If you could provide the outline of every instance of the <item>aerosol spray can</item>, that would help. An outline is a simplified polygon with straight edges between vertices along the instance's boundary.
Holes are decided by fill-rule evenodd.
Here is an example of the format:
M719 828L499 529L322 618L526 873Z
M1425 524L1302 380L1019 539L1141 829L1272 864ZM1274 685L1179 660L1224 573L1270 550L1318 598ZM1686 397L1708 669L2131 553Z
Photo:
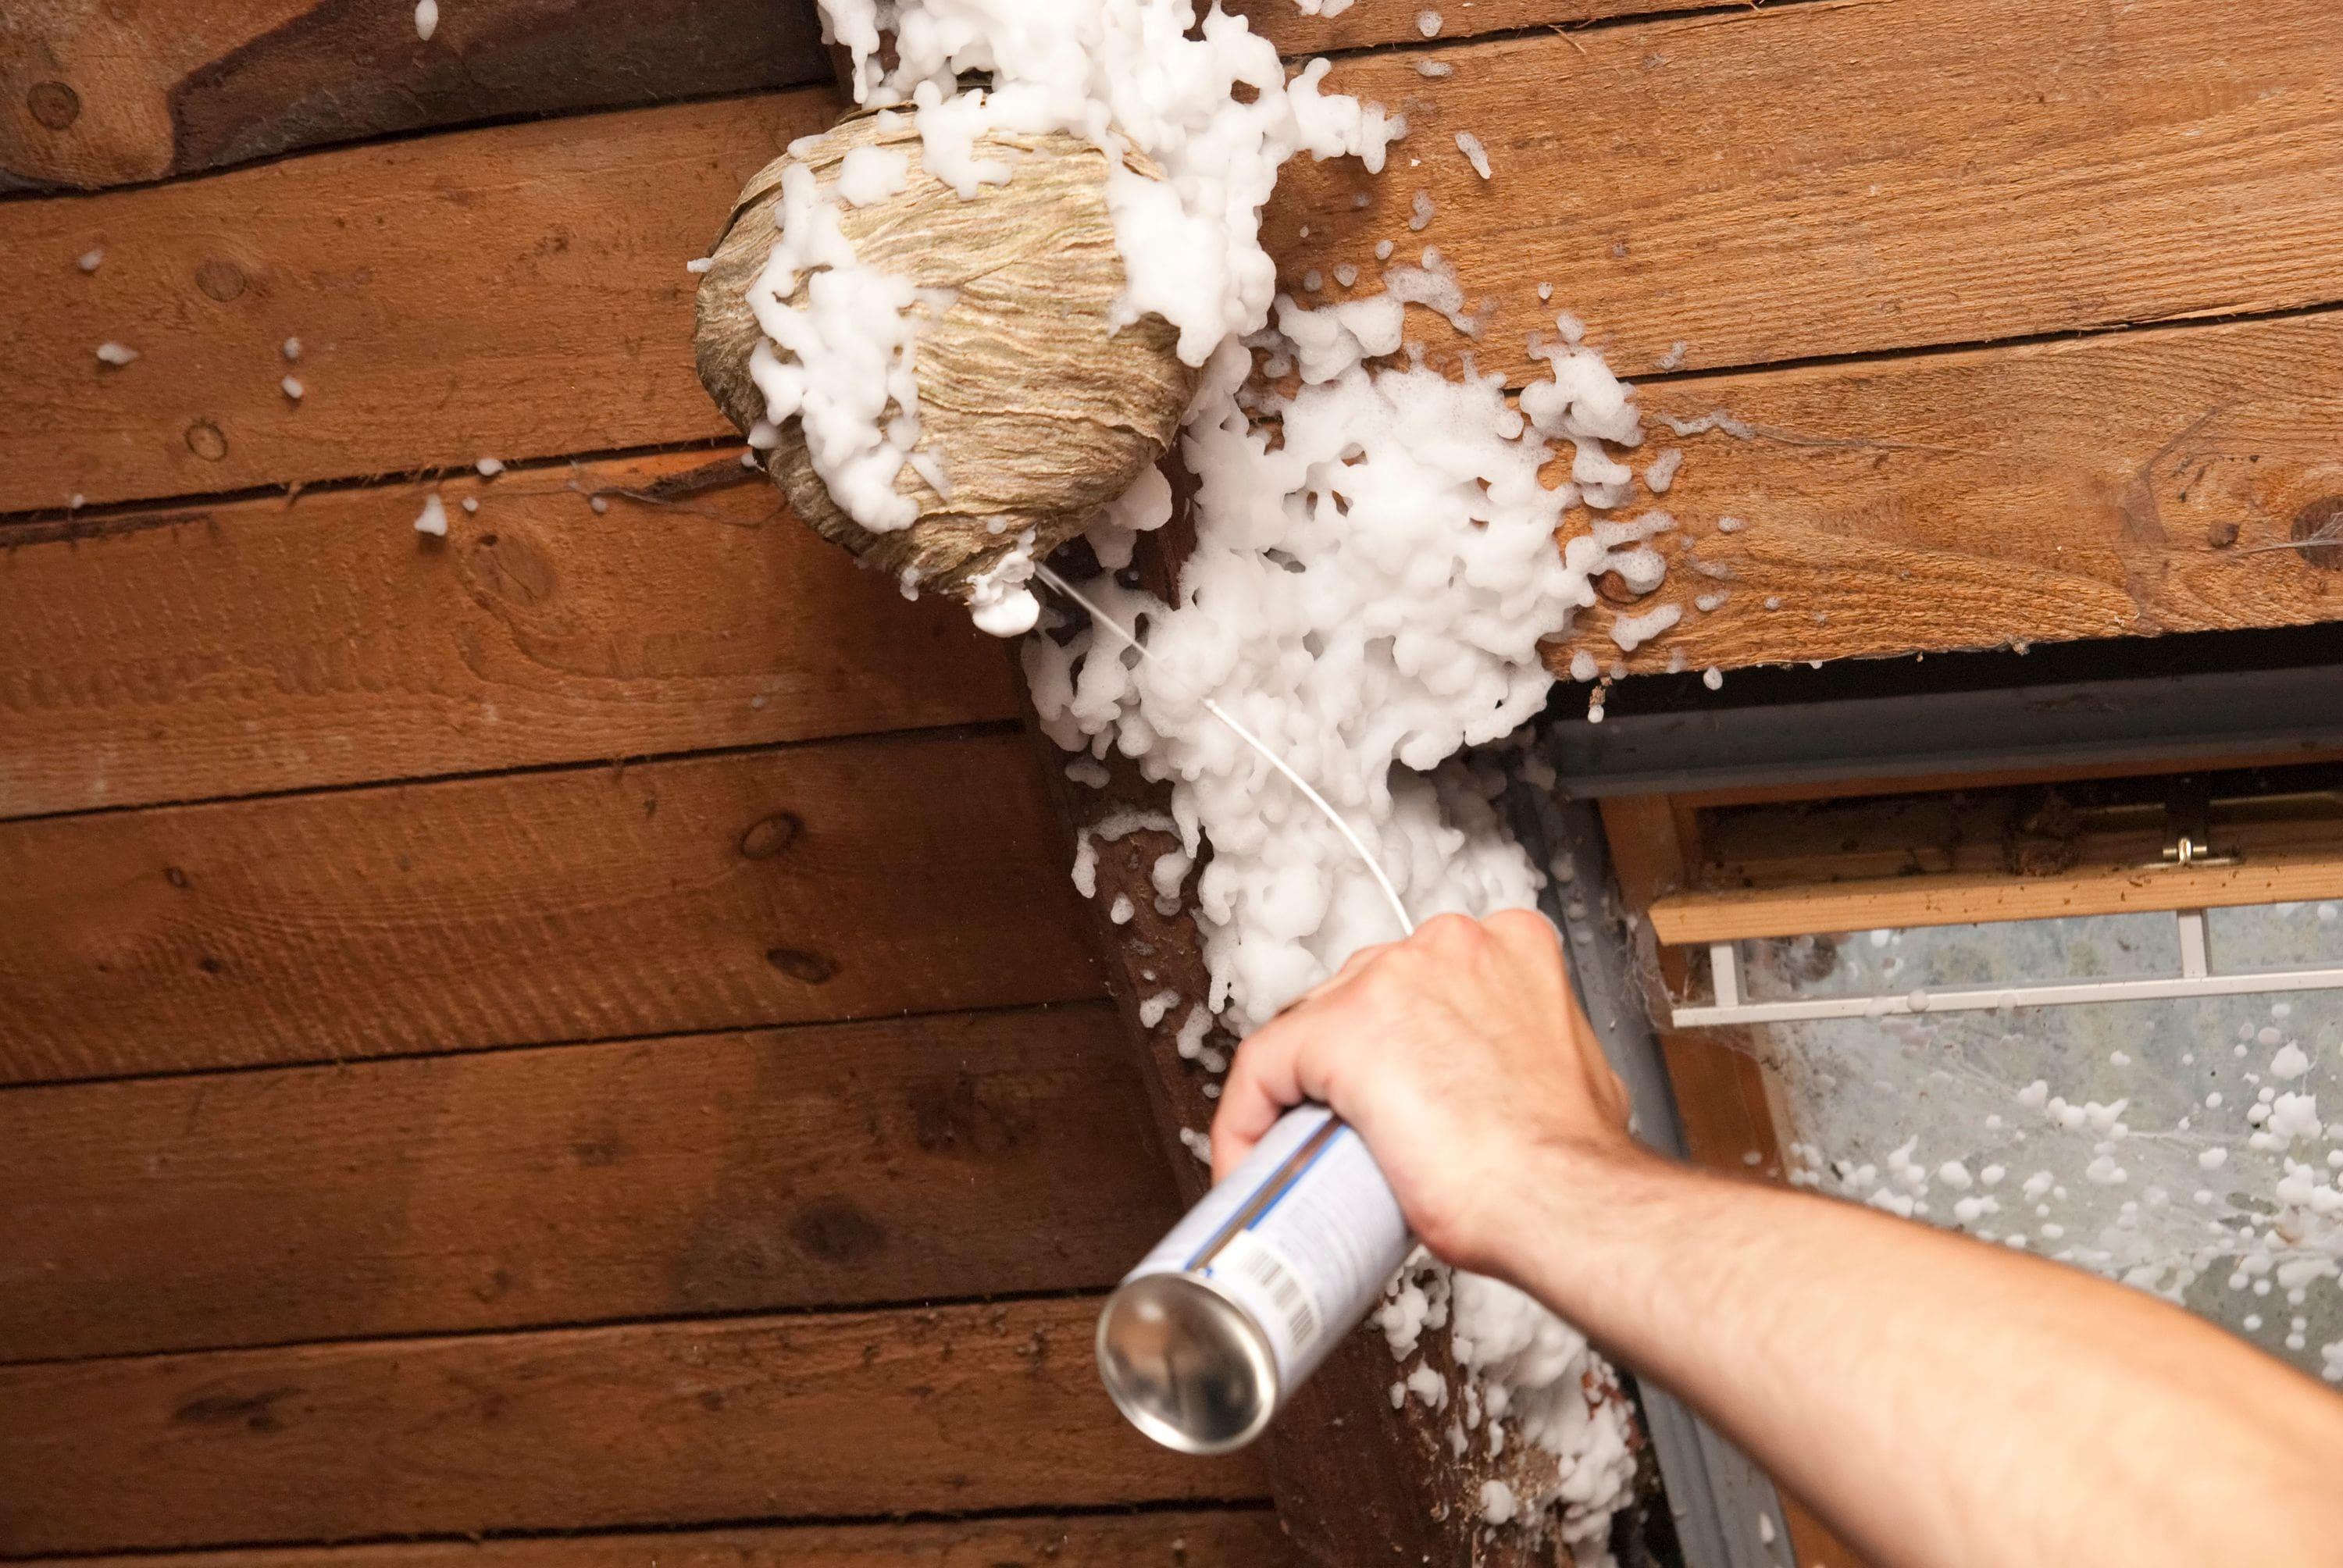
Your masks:
M1241 1448L1262 1433L1287 1396L1366 1314L1413 1246L1398 1202L1359 1134L1322 1106L1302 1106L1285 1114L1230 1177L1214 1187L1128 1275L1103 1308L1096 1337L1101 1377L1121 1412L1150 1438L1181 1452L1212 1455Z

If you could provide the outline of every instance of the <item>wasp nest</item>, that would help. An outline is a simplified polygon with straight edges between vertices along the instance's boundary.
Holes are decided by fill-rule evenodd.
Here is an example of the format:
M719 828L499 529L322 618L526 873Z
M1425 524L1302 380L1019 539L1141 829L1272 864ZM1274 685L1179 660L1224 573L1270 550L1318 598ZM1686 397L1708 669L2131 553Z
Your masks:
M759 433L765 468L816 531L900 580L968 599L977 578L1016 554L1040 558L1077 533L1164 454L1194 387L1195 372L1174 355L1175 330L1155 315L1117 327L1111 313L1126 281L1106 200L1108 164L1099 148L1063 134L984 133L974 141L973 156L1008 164L1012 177L963 197L923 169L913 116L861 113L799 143L752 177L738 199L698 292L697 358L699 377L728 417L746 433L765 420L769 406L752 372L752 357L769 341L749 299L774 249L785 170L802 164L832 198L848 155L864 147L907 156L908 176L893 194L830 208L855 261L909 282L923 302L910 357L919 432L890 483L910 526L873 532L850 517L817 471L799 417ZM802 304L818 267L799 272L780 304ZM1129 154L1126 166L1150 178L1157 172Z

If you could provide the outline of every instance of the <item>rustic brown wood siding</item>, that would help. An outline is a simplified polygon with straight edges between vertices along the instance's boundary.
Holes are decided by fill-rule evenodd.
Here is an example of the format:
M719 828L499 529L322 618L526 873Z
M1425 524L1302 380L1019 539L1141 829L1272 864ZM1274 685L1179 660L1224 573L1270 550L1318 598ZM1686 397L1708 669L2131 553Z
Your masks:
M1107 1000L1004 650L816 547L760 484L718 484L739 453L691 374L688 259L717 231L740 179L833 108L806 14L766 0L465 0L424 44L404 4L201 0L162 15L69 2L0 13L0 1556L183 1549L298 1568L734 1561L844 1564L1287 1563L1258 1464L1176 1462L1121 1429L1086 1368L1094 1300L1176 1204L1166 1150ZM1256 0L1243 7L1290 49L1341 51L1330 83L1406 111L1415 130L1379 180L1342 164L1297 165L1264 219L1286 287L1437 244L1493 307L1478 363L1520 383L1544 281L1658 414L1739 425L1684 437L1666 585L1686 621L1625 660L1637 670L2333 618L2342 428L2343 35L2323 0L2269 0L2208 27L2189 2L1484 0L1422 36L1415 5L1365 0L1329 21ZM1614 659L1602 606L1566 645ZM410 528L434 488L449 507L444 541ZM1487 144L1487 183L1454 150L1460 129ZM1420 311L1413 327L1443 363L1457 346Z

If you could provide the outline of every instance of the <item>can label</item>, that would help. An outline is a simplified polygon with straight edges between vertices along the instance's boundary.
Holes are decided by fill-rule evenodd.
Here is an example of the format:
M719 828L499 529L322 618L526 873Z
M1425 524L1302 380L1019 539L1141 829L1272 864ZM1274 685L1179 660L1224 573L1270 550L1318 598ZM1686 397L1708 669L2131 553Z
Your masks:
M1208 1278L1262 1328L1278 1366L1281 1392L1292 1390L1370 1310L1413 1245L1397 1201L1358 1133L1321 1105L1286 1112L1232 1176L1214 1187L1133 1270L1129 1279L1165 1272L1193 1272Z

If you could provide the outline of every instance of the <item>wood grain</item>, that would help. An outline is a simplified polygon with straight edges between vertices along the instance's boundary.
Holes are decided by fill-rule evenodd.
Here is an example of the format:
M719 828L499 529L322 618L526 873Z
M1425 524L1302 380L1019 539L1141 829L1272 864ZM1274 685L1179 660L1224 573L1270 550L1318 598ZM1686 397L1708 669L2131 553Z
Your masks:
M442 483L449 535L429 539L411 528L429 487L402 484L135 514L85 525L26 525L0 538L0 817L1012 719L1018 710L1007 658L957 607L931 598L915 604L798 525L771 486L723 450L456 478ZM706 469L741 481L659 504L634 498ZM585 490L608 491L607 515L590 512Z
M2068 342L1677 381L1645 390L1651 414L1689 420L1721 409L1755 428L1750 439L1712 430L1679 441L1654 417L1650 446L1684 452L1675 485L1657 501L1685 526L1659 543L1672 558L1667 581L1640 601L1586 611L1573 639L1549 650L1557 668L1579 648L1634 670L1717 667L2074 638L2305 623L2343 618L2343 552L2297 547L2328 515L2343 520L2343 312L2287 319L2136 331ZM1643 613L1663 603L1680 606L1682 620L1625 657L1608 636L1616 613ZM1695 600L1722 593L1724 604L1704 614Z
M828 78L812 5L703 0L646 8L622 0L475 0L446 6L431 40L417 37L411 5L306 0L205 0L174 7L168 21L88 0L56 0L0 12L0 189L48 186L91 187L165 177L326 144L478 121L781 87Z
M209 0L175 11L170 27L149 25L87 0L55 0L0 14L0 190L51 186L90 188L182 175L340 142L501 119L779 88L826 80L831 70L809 0L695 0L648 9L616 0L472 0L446 9L431 41L418 39L406 5L347 5L319 0ZM1331 20L1301 15L1290 0L1245 0L1232 7L1290 55L1420 41L1417 5L1356 4ZM1443 10L1439 37L1450 39L1675 8L1670 0L1481 0Z
M453 1534L1118 1504L1259 1496L1259 1472L1245 1457L1205 1461L1160 1449L1121 1422L1098 1383L1090 1350L1098 1299L1075 1297L982 1306L799 1316L44 1364L0 1369L0 1552L12 1554L332 1540L357 1535Z
M1405 50L1342 63L1327 85L1405 110L1411 131L1381 179L1343 163L1291 165L1263 217L1283 287L1352 263L1373 289L1374 242L1392 239L1403 260L1434 244L1495 312L1474 350L1481 368L1518 379L1545 367L1524 353L1524 335L1554 326L1534 286L1548 281L1623 377L1652 371L1678 344L1691 370L2343 300L2343 255L2327 239L2343 216L2343 34L2327 0L2266 0L2210 27L2190 0L1983 0L1959 5L1835 1L1602 28L1574 38L1535 35L1442 50L1455 75L1426 84ZM1463 131L1485 144L1493 177L1481 181L1453 143ZM1455 335L1420 310L1415 333L1453 361ZM1405 226L1419 190L1436 209L1421 233Z
M2343 297L2343 254L2326 242L2343 209L2338 145L2343 40L2320 0L2271 0L2215 30L2185 0L2151 0L2111 13L2087 0L1981 0L1981 7L1902 6L1872 0L1448 45L1434 52L1456 75L1426 83L1410 49L1349 59L1336 80L1407 108L1416 131L1380 180L1342 163L1293 165L1264 221L1282 277L1372 261L1375 242L1439 243L1499 309L1479 347L1483 367L1523 376L1540 280L1592 323L1616 368L1635 374L1684 339L1692 368L2049 332L2141 319L2307 306ZM14 373L0 394L0 511L148 498L461 462L666 443L724 433L691 372L688 256L716 232L739 184L781 141L830 117L827 88L346 149L159 188L0 206L0 285L18 307L0 326ZM319 346L297 408L277 392L277 343L293 332ZM1459 128L1488 141L1497 177L1483 185L1453 146ZM1404 217L1419 187L1440 204L1431 228L1411 236ZM89 352L111 337L146 357L108 371ZM72 258L103 240L108 264L85 277Z
M578 769L0 825L0 1081L33 1081L337 1059L1084 999L1100 994L1031 756L1021 734L857 740L622 769Z
M1578 25L1627 17L1646 13L1695 8L1681 0L1483 0L1406 3L1403 0L1355 0L1330 16L1302 15L1293 0L1234 0L1222 8L1246 18L1254 30L1272 39L1288 57L1338 51L1355 51L1398 45L1417 46L1427 39L1419 19L1428 11L1439 17L1435 38L1443 42L1532 30L1557 31Z
M0 297L14 297L0 322L0 352L21 367L0 385L8 467L47 447L41 468L0 482L0 510L187 494L215 494L259 486L653 445L733 434L699 385L691 360L691 258L711 243L742 182L792 137L828 124L835 106L822 85L764 97L521 125L339 150L147 189L0 206ZM298 403L283 396L281 342L297 335L303 342ZM111 338L140 351L140 361L98 377L94 345ZM80 274L73 258L101 242L107 256L96 274Z
M12 1091L0 1104L0 1360L55 1358L1105 1287L1117 1280L1176 1217L1171 1184L1112 1012L1088 1006Z
M1275 1514L1263 1507L1221 1510L1173 1510L1123 1516L1050 1516L921 1523L657 1533L632 1536L595 1536L192 1553L174 1557L175 1568L1033 1568L1051 1563L1072 1568L1292 1568L1300 1562L1283 1538ZM146 1556L37 1561L32 1568L146 1568Z
M2216 908L2343 898L2343 861L2330 853L2280 853L2251 854L2243 865L2141 869L2137 862L2082 866L2046 878L1970 872L1860 879L1810 887L1686 890L1654 902L1649 916L1661 941L1702 943L1808 933L2061 918L2194 908Z

